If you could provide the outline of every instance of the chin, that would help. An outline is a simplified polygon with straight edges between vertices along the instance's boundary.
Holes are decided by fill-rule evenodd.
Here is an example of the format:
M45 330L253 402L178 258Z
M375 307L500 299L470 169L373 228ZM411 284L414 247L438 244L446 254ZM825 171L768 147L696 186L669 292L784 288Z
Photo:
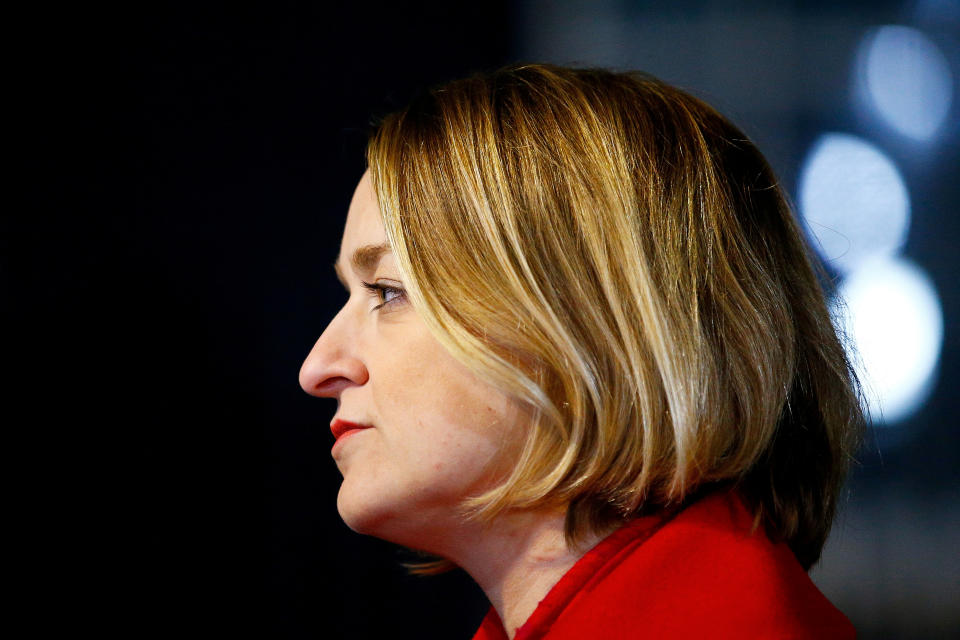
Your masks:
M350 529L357 533L378 536L377 531L382 528L382 524L386 517L382 509L378 509L368 501L360 500L349 494L342 485L337 500L337 509L341 518Z
M345 482L341 486L337 499L337 509L342 520L350 529L359 534L372 536L400 544L405 544L400 538L406 538L397 531L403 528L404 519L395 507L378 492L358 491Z
M409 509L398 509L396 505L389 505L379 496L360 496L352 493L341 486L337 502L338 511L344 523L354 532L374 537L409 548L428 551L425 547L435 534L426 525L423 518L414 518L408 517L421 510L411 505Z

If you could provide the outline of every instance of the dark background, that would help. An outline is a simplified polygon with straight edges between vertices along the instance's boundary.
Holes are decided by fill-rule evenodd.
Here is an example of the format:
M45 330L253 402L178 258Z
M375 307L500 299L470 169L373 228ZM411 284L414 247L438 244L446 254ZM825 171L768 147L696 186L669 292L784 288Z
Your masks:
M459 572L428 579L406 576L401 549L351 533L335 514L339 475L329 455L332 402L310 398L297 387L299 364L345 298L332 274L347 204L364 166L363 149L370 118L396 108L422 87L522 58L642 67L693 89L701 82L749 86L749 73L683 75L708 64L687 56L687 67L673 66L681 49L609 58L623 44L597 36L597 58L586 44L566 50L547 38L553 32L589 33L589 4L561 2L568 12L547 12L545 2L402 3L137 5L137 9L36 7L11 16L10 132L17 143L7 181L24 200L3 215L1 285L8 303L9 421L14 531L19 534L17 596L35 629L60 626L128 637L241 634L275 638L468 638L487 609L480 591ZM816 580L868 637L937 637L957 629L955 561L929 549L930 538L949 553L957 542L956 323L956 181L945 178L958 159L956 144L916 175L939 217L920 219L917 246L944 298L945 340L939 382L930 402L905 428L912 436L888 449L874 438L853 478L845 546L827 556ZM899 3L795 3L682 3L671 3L666 15L694 23L722 15L752 16L757 7L775 7L788 20L865 25L898 19ZM704 88L757 138L788 182L795 179L796 158L824 121L835 128L842 118L803 111L783 129L714 86ZM603 10L639 24L659 11L652 3L601 2ZM935 588L942 602L909 595Z

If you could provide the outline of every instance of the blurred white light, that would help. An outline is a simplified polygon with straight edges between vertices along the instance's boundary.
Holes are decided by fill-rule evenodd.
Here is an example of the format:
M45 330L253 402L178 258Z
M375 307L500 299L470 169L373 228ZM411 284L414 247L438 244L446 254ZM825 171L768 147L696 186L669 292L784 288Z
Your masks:
M815 144L802 167L799 185L799 200L801 212L808 229L815 238L815 244L827 262L844 271L850 271L867 258L894 254L904 245L909 227L910 205L908 192L901 174L891 159L874 145L855 136L837 133L824 134Z
M850 353L863 383L871 417L878 423L892 424L909 416L923 404L932 388L933 376L942 346L943 324L941 305L934 284L919 267L903 259L880 259L867 262L843 281L838 292L843 305L834 304L835 318L852 342Z
M904 135L917 140L930 140L944 123L950 110L953 92L953 82L949 65L945 57L933 42L917 29L895 25L881 27L870 32L862 39L857 57L861 82L860 88L868 102L889 126Z

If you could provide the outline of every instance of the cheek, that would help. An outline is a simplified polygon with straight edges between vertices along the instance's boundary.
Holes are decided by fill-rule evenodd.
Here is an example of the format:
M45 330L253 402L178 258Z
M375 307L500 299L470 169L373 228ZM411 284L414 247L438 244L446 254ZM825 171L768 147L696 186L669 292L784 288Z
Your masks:
M371 371L372 391L378 420L382 422L392 460L412 465L418 471L429 474L461 473L484 476L496 464L497 472L502 472L515 458L523 436L523 420L512 401L478 378L444 349L422 325L399 327L395 335L384 335L375 370Z
M379 376L381 384L374 387L374 395L379 419L383 421L386 435L391 441L391 446L405 451L407 459L423 464L424 471L445 472L450 464L472 468L481 463L485 464L491 456L501 449L505 439L510 439L512 418L507 400L499 393L476 378L442 350L424 354L415 361L395 362Z
M385 356L378 359L376 370L371 372L373 391L378 410L382 417L392 420L399 418L410 424L443 422L457 415L458 405L468 404L470 391L466 388L469 374L420 326L412 328L404 327L403 335L387 335L380 350Z

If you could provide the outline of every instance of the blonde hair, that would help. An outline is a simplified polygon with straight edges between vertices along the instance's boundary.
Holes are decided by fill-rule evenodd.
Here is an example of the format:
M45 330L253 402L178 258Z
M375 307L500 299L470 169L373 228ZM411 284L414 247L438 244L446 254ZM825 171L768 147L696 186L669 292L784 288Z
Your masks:
M834 515L839 489L863 423L856 381L833 326L806 246L772 170L747 137L706 103L646 75L540 65L517 65L449 83L428 93L382 121L369 142L367 159L387 234L412 303L440 343L477 374L531 409L532 421L519 461L501 484L465 504L476 518L491 518L505 509L564 505L571 544L590 532L602 532L641 510L676 508L701 488L734 482L773 539L787 541L805 568L817 560Z

